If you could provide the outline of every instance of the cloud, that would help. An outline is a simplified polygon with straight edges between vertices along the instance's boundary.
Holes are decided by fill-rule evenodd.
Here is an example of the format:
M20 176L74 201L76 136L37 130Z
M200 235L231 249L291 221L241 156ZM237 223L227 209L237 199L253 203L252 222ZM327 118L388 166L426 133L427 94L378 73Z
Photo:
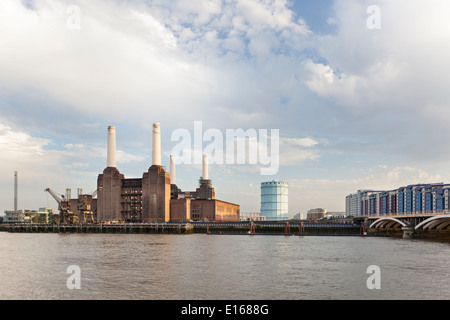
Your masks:
M259 2L249 0L229 3L220 1L201 1L191 2L181 1L148 3L131 1L126 4L108 3L101 1L49 1L35 0L31 9L14 0L4 0L0 5L0 31L3 49L0 53L0 81L2 95L8 100L20 95L29 104L38 91L43 98L44 110L62 118L69 113L83 113L97 119L123 120L143 124L145 119L157 119L161 122L193 120L195 114L203 114L203 120L216 118L211 108L231 110L241 109L243 113L253 114L257 104L260 112L270 106L260 95L261 88L269 85L255 66L250 63L248 73L242 67L254 58L270 60L276 57L278 53L310 33L302 20L295 21L286 1ZM80 15L80 29L67 29L67 21L72 17L67 11L69 5L78 7ZM248 106L234 99L235 90L240 87L243 92L243 99L254 102ZM257 89L250 83L256 80ZM233 117L233 112L226 112L228 116ZM134 112L128 112L131 105Z
M378 1L377 5L380 9L382 28L373 30L367 28L368 15L366 9L373 1L348 1L336 0L335 5L335 16L338 26L337 34L319 39L317 44L321 56L327 63L306 61L305 66L308 76L305 81L308 88L320 95L337 101L344 106L362 109L369 112L376 107L378 111L389 112L407 111L417 113L435 103L444 104L446 100L442 84L450 81L449 75L450 67L445 59L450 53L450 46L446 40L450 35L450 25L446 13L450 8L450 2L443 0L435 0L425 4L420 1Z
M5 178L9 176L16 170L24 171L30 178L39 179L44 176L41 169L45 168L48 172L50 168L55 168L58 164L61 158L54 154L49 153L44 149L52 142L47 139L33 137L26 133L14 131L13 129L0 123L0 163L2 164L0 168L0 177Z
M107 153L106 147L97 147L89 145L81 144L65 144L65 148L72 158L77 155L81 159L85 157L82 155L89 155L90 161L94 159L106 159ZM122 164L137 163L144 161L146 157L142 155L135 155L131 154L117 148L116 153L116 161L118 165Z
M284 137L280 137L280 165L285 166L297 166L309 161L315 161L321 158L318 151L315 147L320 143L312 138L302 138Z
M363 78L358 76L352 75L349 76L344 73L339 74L328 65L325 65L321 63L315 63L310 60L305 62L305 68L309 75L308 79L305 82L308 88L320 95L345 104L346 105L355 105L360 106L361 98L357 96L356 89L362 86Z
M311 147L317 145L319 142L311 138L299 138L285 137L283 138L282 139L282 143L289 144L296 146L303 147Z
M144 116L156 118L163 114L162 105L174 109L182 104L183 99L190 100L200 106L197 97L207 74L199 67L195 68L176 56L176 46L171 33L150 17L116 6L95 2L80 7L82 25L79 30L68 30L65 24L67 17L65 10L67 3L36 1L35 11L26 8L16 1L2 1L0 9L0 29L5 50L0 53L2 74L0 80L5 98L17 95L29 96L29 88L43 93L48 104L47 111L58 115L73 110L98 117L108 113L108 119L117 119L126 115L131 120L139 121ZM126 106L133 105L134 113L128 113ZM177 95L172 94L173 90L177 90ZM179 109L179 114L183 114L183 109Z
M336 33L314 38L318 56L305 59L301 65L301 78L305 86L320 99L326 127L322 132L333 142L342 141L347 143L329 144L330 149L344 146L343 151L352 152L343 144L352 145L356 154L371 154L377 158L387 154L399 161L413 162L424 165L432 161L444 162L450 156L450 152L441 148L450 129L446 124L450 111L448 96L445 84L450 83L450 66L447 62L450 51L450 44L447 40L450 36L450 23L445 13L450 9L450 2L443 0L436 0L426 3L419 1L377 1L376 5L380 8L382 29L367 29L368 5L374 5L373 1L349 1L335 0L334 5L334 14L332 18L336 28ZM318 120L322 117L319 113L314 113Z

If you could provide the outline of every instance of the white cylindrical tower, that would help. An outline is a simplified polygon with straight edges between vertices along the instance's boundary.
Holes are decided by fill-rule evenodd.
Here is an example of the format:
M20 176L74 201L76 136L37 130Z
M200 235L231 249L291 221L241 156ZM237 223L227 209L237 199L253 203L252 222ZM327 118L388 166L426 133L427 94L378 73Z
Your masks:
M170 155L170 179L171 184L176 184L176 170L175 161L175 157L174 155Z
M153 130L152 151L152 165L162 166L161 165L161 141L160 124L158 123L154 123L153 126Z
M203 154L202 174L202 178L203 180L207 180L209 179L208 166L208 156L207 154Z
M265 216L267 221L275 221L288 220L288 183L283 181L272 181L261 183L261 216Z
M107 167L116 167L116 137L115 128L114 126L110 126L108 127L107 148Z

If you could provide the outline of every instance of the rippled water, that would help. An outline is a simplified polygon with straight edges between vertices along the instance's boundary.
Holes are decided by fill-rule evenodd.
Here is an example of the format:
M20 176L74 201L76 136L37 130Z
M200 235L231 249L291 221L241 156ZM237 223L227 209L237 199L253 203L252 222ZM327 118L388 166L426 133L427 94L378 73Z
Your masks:
M448 269L450 265L450 243L388 238L356 237L316 237L244 235L225 236L196 234L192 235L66 234L17 234L0 232L0 299L116 299L237 300L260 299L264 300L321 299L450 299L450 284L448 280ZM68 290L66 283L68 278L67 269L70 265L78 265L81 271L81 290ZM381 289L368 290L366 283L368 278L367 269L370 265L378 265L381 271Z

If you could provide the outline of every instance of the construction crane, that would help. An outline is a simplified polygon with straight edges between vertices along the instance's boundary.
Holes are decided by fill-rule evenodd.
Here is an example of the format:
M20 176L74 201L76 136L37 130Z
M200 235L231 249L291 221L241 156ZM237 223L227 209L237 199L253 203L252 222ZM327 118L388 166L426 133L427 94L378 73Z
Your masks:
M77 207L79 216L81 219L82 223L95 223L95 216L91 206L93 199L102 188L103 187L100 187L92 193L90 194L83 194L82 189L78 187L78 198Z
M54 199L55 199L58 204L58 208L60 216L60 220L59 223L62 224L74 224L78 223L79 219L71 210L71 206L70 202L71 196L71 189L69 188L66 189L66 194L64 195L60 195L60 196L54 192L49 188L48 188L43 191L50 193Z

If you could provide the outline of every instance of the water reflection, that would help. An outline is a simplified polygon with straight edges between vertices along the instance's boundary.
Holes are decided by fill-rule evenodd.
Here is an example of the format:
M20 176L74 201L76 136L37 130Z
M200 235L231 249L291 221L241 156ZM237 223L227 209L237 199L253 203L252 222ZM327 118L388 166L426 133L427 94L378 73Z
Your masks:
M110 234L18 234L0 233L1 258L0 263L0 299L175 299L179 300L212 299L231 300L268 299L450 299L450 286L446 280L447 269L450 264L450 247L448 242L409 240L387 238L337 237L259 236L241 235L231 236L209 235L132 235ZM81 270L81 290L70 290L66 288L67 268L71 265L78 265ZM381 290L369 290L366 285L367 269L371 265L378 265L381 270Z

